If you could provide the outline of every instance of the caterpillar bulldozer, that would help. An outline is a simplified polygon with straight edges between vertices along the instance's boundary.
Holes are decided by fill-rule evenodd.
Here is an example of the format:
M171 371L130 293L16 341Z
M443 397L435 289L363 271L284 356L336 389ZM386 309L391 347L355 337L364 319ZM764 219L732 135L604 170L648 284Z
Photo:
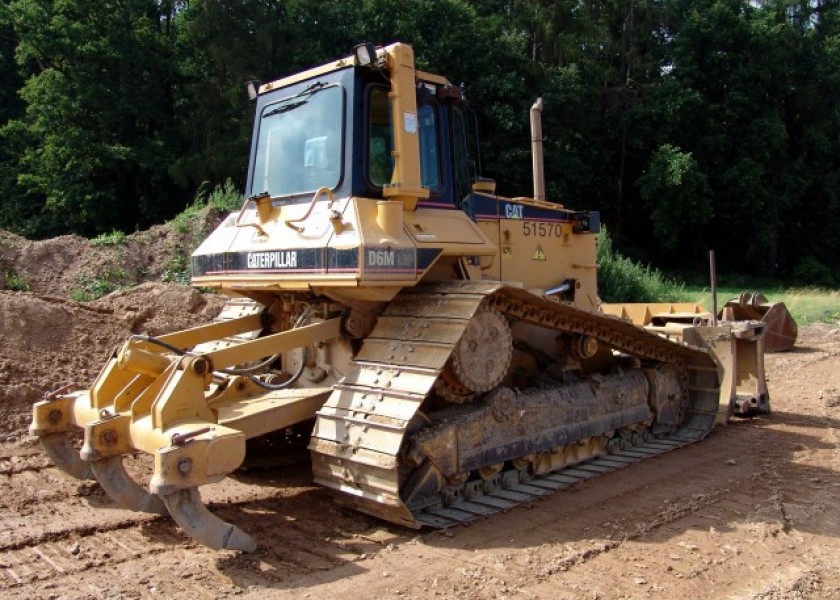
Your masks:
M254 551L257 542L246 532L211 513L201 501L199 488L230 476L244 461L249 440L297 429L307 433L314 480L354 509L406 527L447 527L471 521L706 437L716 422L770 410L763 368L764 324L758 320L721 321L694 305L599 305L595 243L600 226L598 212L572 210L544 198L539 100L532 109L535 176L534 198L497 196L493 181L477 175L463 90L443 77L416 69L412 47L398 42L383 48L361 43L350 56L277 81L250 85L256 112L243 207L223 220L191 257L192 285L214 289L232 298L214 323L157 337L134 335L112 354L89 390L58 389L34 405L31 428L57 466L79 479L95 479L116 502L131 509L170 515L188 536L212 548ZM132 480L122 459L137 452L153 457L153 473L148 483ZM80 431L84 440L79 451L71 441Z

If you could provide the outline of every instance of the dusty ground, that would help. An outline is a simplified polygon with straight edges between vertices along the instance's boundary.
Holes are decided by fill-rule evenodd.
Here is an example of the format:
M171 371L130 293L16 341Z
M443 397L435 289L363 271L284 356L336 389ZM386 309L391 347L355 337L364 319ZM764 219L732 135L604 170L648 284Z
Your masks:
M26 431L29 404L47 390L69 379L87 384L111 346L136 331L158 332L208 320L223 300L174 285L148 284L85 305L37 293L0 292L0 597L7 598L334 598L657 598L732 598L771 599L840 598L840 324L806 327L794 352L766 357L774 415L717 428L705 441L594 479L530 505L443 533L402 529L336 506L325 492L312 484L307 463L252 471L203 490L203 497L217 513L251 533L261 546L254 555L212 551L188 541L169 519L119 510L95 484L75 481L53 468Z

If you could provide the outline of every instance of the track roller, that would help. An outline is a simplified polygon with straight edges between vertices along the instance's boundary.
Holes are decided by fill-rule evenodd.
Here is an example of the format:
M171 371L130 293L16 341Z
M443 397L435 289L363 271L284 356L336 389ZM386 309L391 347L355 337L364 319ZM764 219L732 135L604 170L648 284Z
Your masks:
M124 467L122 457L116 456L89 463L97 481L106 493L121 506L131 510L162 515L167 515L168 511L162 499L158 496L151 493L131 479Z
M174 492L162 498L172 517L184 531L190 537L199 543L214 549L221 549L238 550L250 553L255 551L257 546L252 537L237 527L222 520L211 512L202 502L197 488L193 487Z
M95 476L89 463L81 459L77 450L71 445L69 435L63 432L39 436L39 441L47 454L57 468L77 479L82 480L94 480Z

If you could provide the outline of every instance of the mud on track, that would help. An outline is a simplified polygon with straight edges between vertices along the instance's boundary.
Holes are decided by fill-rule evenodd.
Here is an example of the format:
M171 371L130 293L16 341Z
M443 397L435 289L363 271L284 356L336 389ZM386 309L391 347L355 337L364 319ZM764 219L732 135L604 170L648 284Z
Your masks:
M139 329L188 326L209 318L218 299L195 296L188 290L150 284L145 289L84 306L29 294L0 293L3 342L0 352L0 411L0 597L9 598L302 598L750 598L759 599L840 598L840 330L825 325L805 328L796 352L767 356L773 415L718 428L704 441L582 483L523 507L447 532L410 531L340 508L324 490L312 485L307 462L251 470L201 491L213 511L252 534L261 546L254 555L212 551L188 541L169 519L119 510L94 483L74 481L53 468L25 432L29 403L69 375L87 384L112 343ZM138 474L148 467L139 458L129 469Z

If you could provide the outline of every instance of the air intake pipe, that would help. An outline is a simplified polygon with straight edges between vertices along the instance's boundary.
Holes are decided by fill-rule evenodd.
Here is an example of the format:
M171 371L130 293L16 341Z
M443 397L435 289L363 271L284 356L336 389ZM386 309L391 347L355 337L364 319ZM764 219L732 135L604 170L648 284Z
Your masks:
M544 174L543 147L543 142L541 118L541 114L543 106L543 101L541 97L535 101L530 110L531 138L533 172L534 194L534 199L546 201Z

